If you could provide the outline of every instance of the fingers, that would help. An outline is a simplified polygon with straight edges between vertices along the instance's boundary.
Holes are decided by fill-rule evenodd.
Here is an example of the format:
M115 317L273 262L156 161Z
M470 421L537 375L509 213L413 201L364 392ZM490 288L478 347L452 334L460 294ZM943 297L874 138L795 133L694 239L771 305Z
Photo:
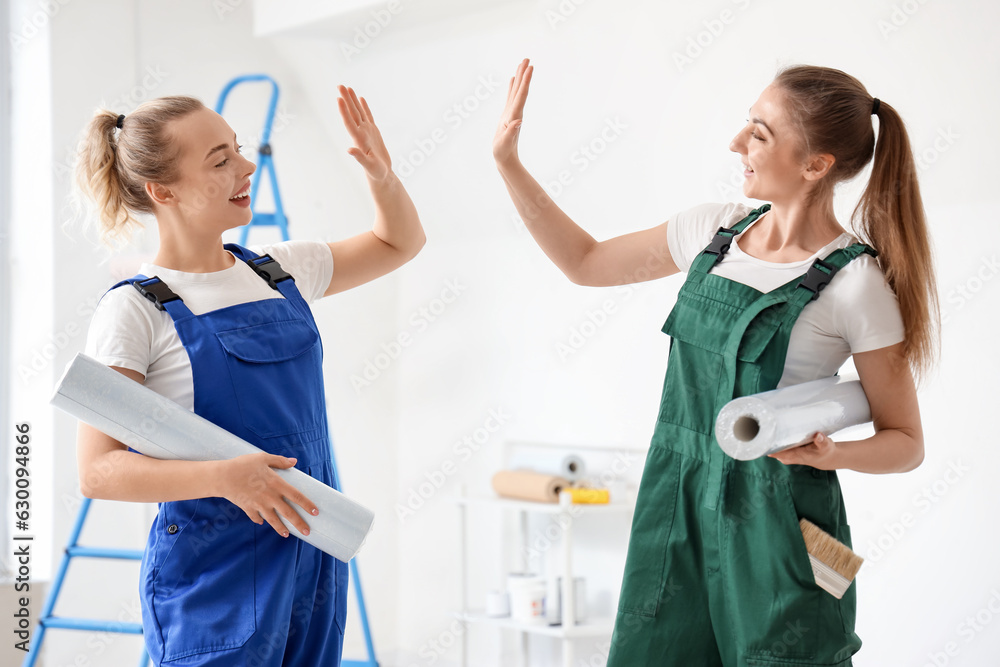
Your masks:
M522 117L525 103L528 92L533 71L533 67L529 65L529 59L524 59L519 65L515 75L511 82L508 93L508 119L516 119Z
M318 515L319 511L317 505L310 500L306 495L291 485L287 483L287 489L282 492L283 497L287 504L294 503L313 516Z
M347 92L352 103L352 107L355 111L360 123L368 119L363 112L363 107L358 97L353 89L348 87Z
M374 120L372 112L371 112L366 100L363 96L360 99L363 110L368 121L374 124Z
M359 125L362 120L361 111L355 93L349 88L341 85L337 87L340 93L338 104L343 103L342 112L345 107L354 125Z
M272 488L267 502L271 507L266 508L262 516L282 537L287 537L289 533L284 521L293 526L302 535L308 535L310 531L309 526L292 504L295 503L309 514L314 516L318 514L318 507L302 492L282 478ZM284 469L294 466L297 459L272 454L269 461L269 467Z
M279 455L269 455L267 462L267 465L274 468L285 469L292 467L296 464L297 459L293 457L287 457Z
M269 510L262 514L261 515L264 519L277 533L283 537L288 537L289 531L283 523L277 513L273 510Z

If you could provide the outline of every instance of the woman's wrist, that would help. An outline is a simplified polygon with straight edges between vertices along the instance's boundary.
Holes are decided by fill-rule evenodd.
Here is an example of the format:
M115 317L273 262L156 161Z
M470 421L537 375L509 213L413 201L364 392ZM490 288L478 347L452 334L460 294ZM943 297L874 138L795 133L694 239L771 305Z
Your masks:
M502 159L496 159L495 163L498 170L501 174L514 172L520 169L524 169L524 167L517 155L513 155Z
M391 194L397 187L401 187L402 184L397 175L390 168L385 176L379 179L375 179L366 174L369 186L372 192L376 194L382 193Z

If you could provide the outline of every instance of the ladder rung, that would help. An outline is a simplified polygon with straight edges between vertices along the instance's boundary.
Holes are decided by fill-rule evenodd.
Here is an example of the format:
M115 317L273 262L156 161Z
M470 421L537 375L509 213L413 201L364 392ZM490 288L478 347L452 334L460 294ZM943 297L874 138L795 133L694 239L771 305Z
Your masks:
M255 212L249 226L277 226L276 217L274 213L263 213Z
M69 556L74 557L109 558L135 560L141 560L144 553L140 550L132 550L77 546L67 547L66 552Z
M112 632L128 634L142 634L142 625L137 623L126 623L103 620L52 616L40 619L39 623L47 628L56 628Z

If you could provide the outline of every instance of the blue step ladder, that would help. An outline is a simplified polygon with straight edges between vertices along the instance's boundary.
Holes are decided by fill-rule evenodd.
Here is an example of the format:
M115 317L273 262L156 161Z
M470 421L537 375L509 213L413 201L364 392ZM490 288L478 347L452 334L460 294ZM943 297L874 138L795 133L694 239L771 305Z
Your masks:
M257 168L252 177L250 194L252 219L249 223L241 228L239 245L245 246L250 227L267 226L278 226L283 241L289 240L287 224L273 163L270 137L279 94L278 84L269 76L264 74L250 74L234 78L224 86L215 108L216 112L222 115L226 100L233 88L242 83L264 81L271 83L271 95L258 150L256 162ZM275 207L274 212L258 212L256 208L260 182L264 171L268 174Z
M71 559L80 557L89 558L104 558L141 561L143 554L143 550L130 550L81 546L78 541L91 505L91 498L84 498L62 558L60 566L38 620L38 625L35 636L23 663L23 667L34 667L48 629L65 629L142 635L142 627L140 623L130 623L73 617L61 617L54 615L53 611L69 567ZM137 667L146 667L150 661L144 646Z

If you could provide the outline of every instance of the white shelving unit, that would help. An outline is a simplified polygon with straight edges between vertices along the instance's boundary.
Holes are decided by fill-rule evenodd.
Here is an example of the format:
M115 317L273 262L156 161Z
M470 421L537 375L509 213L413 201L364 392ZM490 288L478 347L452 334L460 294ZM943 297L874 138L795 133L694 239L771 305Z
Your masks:
M466 623L511 630L520 633L520 665L529 666L528 639L530 635L545 636L562 640L562 666L570 667L574 664L574 639L611 637L614 624L614 616L591 618L577 623L573 569L575 520L580 517L595 515L618 515L630 522L634 507L634 493L626 500L619 499L609 504L572 504L569 492L562 493L558 504L505 499L494 496L470 496L462 489L459 496L454 499L459 509L461 558L460 557L461 608L454 616ZM561 625L536 624L521 622L508 617L500 618L488 617L482 609L471 608L468 599L469 555L468 522L471 514L482 508L497 508L516 514L518 525L518 543L513 546L520 551L529 543L529 516L533 514L557 516L562 536L558 556L562 571L561 594ZM468 632L461 635L461 666L469 666Z

